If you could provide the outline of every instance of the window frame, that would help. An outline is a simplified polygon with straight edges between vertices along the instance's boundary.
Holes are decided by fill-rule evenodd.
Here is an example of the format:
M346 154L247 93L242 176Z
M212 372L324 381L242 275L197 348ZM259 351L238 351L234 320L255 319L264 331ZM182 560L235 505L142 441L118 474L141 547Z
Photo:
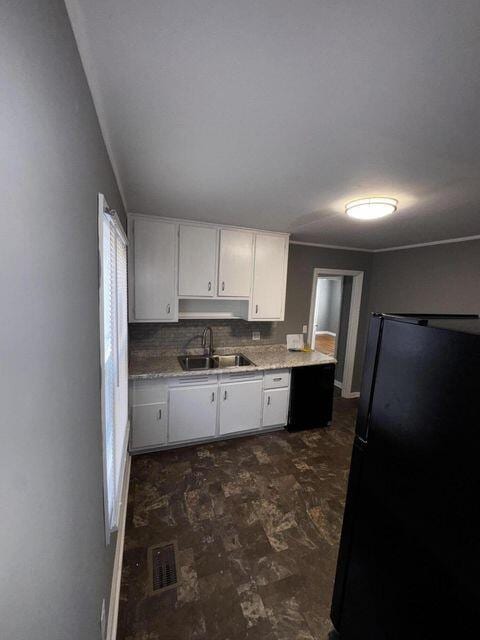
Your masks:
M109 207L104 195L99 192L98 197L98 239L99 271L99 320L100 378L102 449L105 535L107 546L110 542L111 534L118 529L125 471L128 454L128 446L130 426L127 407L127 421L121 460L121 466L118 483L115 487L113 496L109 496L108 472L107 474L108 456L106 414L106 395L107 391L105 383L106 378L104 365L105 361L105 340L104 323L105 319L103 266L104 260L104 226L105 216L109 216L114 225L115 231L125 245L126 251L128 251L128 240L120 220L115 210ZM118 375L118 341L113 347L113 356L115 364L115 379ZM114 434L113 457L115 462L115 419L114 422ZM116 340L118 337L118 318L115 318ZM116 300L114 306L117 311L118 305L117 289L115 289ZM128 355L128 327L125 348ZM126 397L128 403L128 372L127 375L127 393ZM109 508L113 499L113 511ZM128 310L128 300L125 299L126 306ZM125 294L128 298L128 292L126 287Z

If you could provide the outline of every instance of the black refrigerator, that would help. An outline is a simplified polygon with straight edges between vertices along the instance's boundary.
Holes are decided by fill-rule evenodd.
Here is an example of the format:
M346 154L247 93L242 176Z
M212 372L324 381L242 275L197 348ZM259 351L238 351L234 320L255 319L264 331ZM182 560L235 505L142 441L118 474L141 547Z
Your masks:
M362 385L331 611L332 621L342 640L436 640L480 637L480 321L477 316L419 316L374 314L370 322Z

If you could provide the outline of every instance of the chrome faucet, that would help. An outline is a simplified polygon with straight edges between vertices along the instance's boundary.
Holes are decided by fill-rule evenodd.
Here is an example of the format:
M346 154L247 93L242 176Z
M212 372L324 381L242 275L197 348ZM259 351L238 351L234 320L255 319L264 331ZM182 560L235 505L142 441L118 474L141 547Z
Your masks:
M202 337L202 346L205 350L207 347L207 332L210 332L210 337L208 350L208 354L211 358L212 357L214 352L213 341L213 332L212 327L208 326L204 329Z

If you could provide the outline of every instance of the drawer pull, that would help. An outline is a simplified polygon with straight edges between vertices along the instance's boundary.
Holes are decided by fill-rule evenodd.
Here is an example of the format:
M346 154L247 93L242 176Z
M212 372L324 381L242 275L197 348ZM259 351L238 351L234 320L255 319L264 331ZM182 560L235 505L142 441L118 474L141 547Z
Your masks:
M267 399L267 405L270 405L271 403L271 396L269 395Z
M212 285L211 281L209 281L208 284L208 291L211 291Z
M225 289L225 283L223 280L222 285L222 291L226 290Z
M272 381L277 382L282 380L282 377L276 377L272 379L274 380Z
M228 399L227 398L227 390L225 390L224 393L224 400Z
M215 394L216 393L212 392L211 397L211 402L213 403L215 400Z
M161 420L162 418L162 412L161 408L158 412L158 420Z

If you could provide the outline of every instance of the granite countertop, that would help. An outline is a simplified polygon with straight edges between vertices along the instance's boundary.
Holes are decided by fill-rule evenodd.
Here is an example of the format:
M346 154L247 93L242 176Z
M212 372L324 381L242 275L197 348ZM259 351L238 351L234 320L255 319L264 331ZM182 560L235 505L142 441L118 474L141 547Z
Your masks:
M297 367L298 366L319 365L331 363L336 363L336 358L319 352L291 352L283 345L268 345L255 347L249 346L215 349L216 354L244 353L254 364L253 366L232 367L219 369L184 371L178 360L178 356L183 354L164 353L152 351L134 352L130 354L129 371L129 380L149 379L210 374L228 373L240 371L244 372Z

